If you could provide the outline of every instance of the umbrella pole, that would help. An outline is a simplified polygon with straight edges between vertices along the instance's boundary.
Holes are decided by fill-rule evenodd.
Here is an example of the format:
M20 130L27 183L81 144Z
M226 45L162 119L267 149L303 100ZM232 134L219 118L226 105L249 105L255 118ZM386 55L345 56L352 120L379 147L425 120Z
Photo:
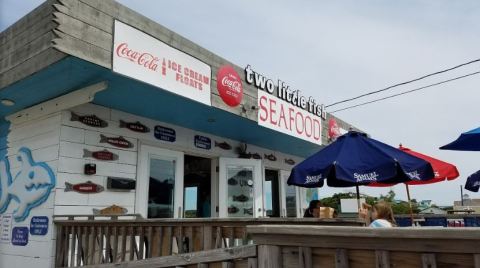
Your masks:
M360 199L359 187L360 186L356 185L356 191L357 203L357 207L359 213L360 211L360 206L361 208Z
M411 203L411 199L410 195L409 188L408 184L405 183L406 189L408 200L410 214L410 218L411 218L412 225L414 224L412 204Z

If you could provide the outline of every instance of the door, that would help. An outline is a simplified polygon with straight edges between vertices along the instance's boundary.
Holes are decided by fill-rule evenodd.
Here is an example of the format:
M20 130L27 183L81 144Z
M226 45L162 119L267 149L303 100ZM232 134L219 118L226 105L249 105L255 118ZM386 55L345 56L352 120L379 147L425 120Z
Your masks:
M280 186L281 182L280 174L279 170L265 168L264 178L263 185L264 209L264 216L269 217L281 217L281 190Z
M146 218L180 218L183 214L183 196L184 192L183 185L183 176L184 156L182 152L173 151L150 146L142 145L139 152L138 166L137 170L136 211Z
M263 215L262 180L263 172L261 160L228 158L219 158L219 215L221 218L225 217L259 217Z
M281 202L282 212L281 216L284 217L298 217L296 218L302 217L302 209L300 197L300 188L292 185L288 185L287 183L290 172L288 171L282 170L280 171L281 183L280 187L281 189Z

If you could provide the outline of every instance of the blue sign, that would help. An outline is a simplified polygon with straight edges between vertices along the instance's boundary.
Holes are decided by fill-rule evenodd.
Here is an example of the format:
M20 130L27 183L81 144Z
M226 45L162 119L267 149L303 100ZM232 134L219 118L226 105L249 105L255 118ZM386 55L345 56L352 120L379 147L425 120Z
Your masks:
M12 231L12 244L16 246L25 246L28 244L28 240L29 232L28 227L14 227Z
M211 139L207 137L198 135L195 135L194 139L194 143L195 147L203 149L210 150L211 148Z
M46 235L48 231L49 220L48 217L44 216L35 216L31 218L30 229L30 234L33 235Z
M15 222L22 222L29 216L30 210L44 203L48 198L52 190L55 186L56 182L55 176L51 168L45 162L37 162L32 158L31 151L27 148L23 147L18 150L17 159L21 164L20 169L17 174L11 174L9 162L7 157L0 161L0 214L4 213L11 203L15 206L13 216ZM16 202L9 202L14 199Z
M154 129L154 134L155 138L156 138L163 141L171 142L175 142L176 140L176 133L174 129L161 126L157 125Z

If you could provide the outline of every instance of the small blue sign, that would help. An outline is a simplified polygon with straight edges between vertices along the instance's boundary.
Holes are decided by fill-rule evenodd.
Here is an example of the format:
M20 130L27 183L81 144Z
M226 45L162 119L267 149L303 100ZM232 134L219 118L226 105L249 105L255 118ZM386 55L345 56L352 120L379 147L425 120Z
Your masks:
M46 235L48 231L49 220L48 217L44 216L36 216L31 218L30 229L30 234L33 235Z
M12 231L12 236L11 240L13 245L18 246L25 246L28 244L29 228L27 227L14 227Z
M176 140L176 133L174 129L161 126L157 125L154 129L154 134L155 138L156 138L163 141L171 142L175 142Z
M210 150L211 148L211 139L207 137L198 135L195 135L194 139L194 143L195 147L207 150Z

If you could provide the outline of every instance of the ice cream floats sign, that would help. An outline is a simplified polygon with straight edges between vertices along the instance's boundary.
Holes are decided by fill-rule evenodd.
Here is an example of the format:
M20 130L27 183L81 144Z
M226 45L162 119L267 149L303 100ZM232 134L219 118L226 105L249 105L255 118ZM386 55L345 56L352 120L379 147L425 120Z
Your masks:
M322 104L318 104L312 97L308 98L302 95L299 90L292 90L287 84L280 80L276 83L262 75L256 72L248 65L245 69L245 79L247 83L255 86L258 90L258 124L265 127L318 144L322 145L322 132L321 121L326 118L326 113Z
M211 106L210 95L211 73L210 66L187 54L172 47L157 39L119 21L115 21L113 56L113 62L112 67L113 71L121 74L150 84L163 89Z

